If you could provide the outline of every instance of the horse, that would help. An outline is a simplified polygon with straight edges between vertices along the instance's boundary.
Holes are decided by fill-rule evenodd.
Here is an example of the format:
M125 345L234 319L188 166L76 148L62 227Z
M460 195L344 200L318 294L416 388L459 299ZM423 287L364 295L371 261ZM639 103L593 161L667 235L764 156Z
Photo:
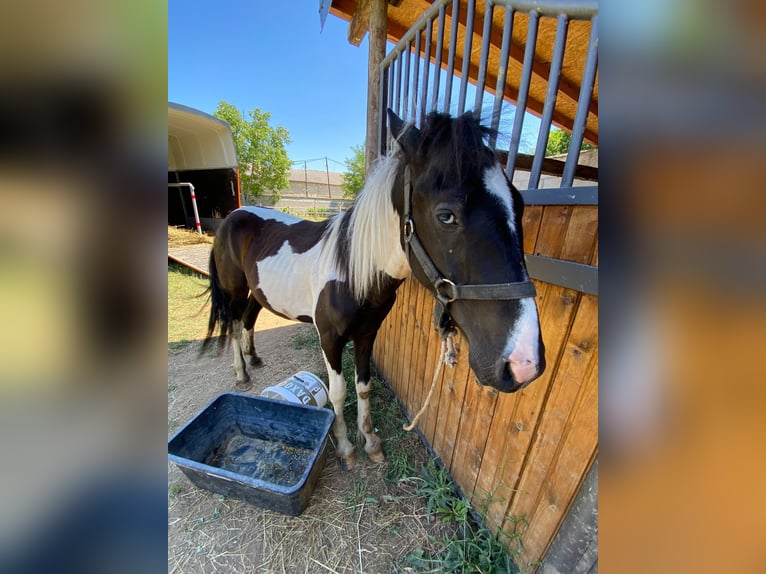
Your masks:
M329 380L329 396L336 416L333 426L337 454L344 469L354 468L355 456L342 411L347 391L341 368L341 353L348 340L353 343L358 430L364 438L367 457L377 462L385 461L380 438L375 434L370 415L370 358L377 332L395 302L397 289L410 274L431 292L435 300L435 321L444 338L462 330L469 347L469 363L481 385L516 393L541 375L546 365L533 286L524 263L522 229L523 199L507 178L493 151L484 142L490 132L470 112L457 118L435 112L428 115L421 128L406 123L388 109L389 126L394 140L391 152L379 159L349 211L321 222L306 221L269 208L242 207L229 214L218 228L210 258L210 296L212 303L205 349L219 325L219 346L230 334L238 389L249 384L245 356L253 367L262 363L253 345L253 325L263 307L280 316L313 324L317 330Z

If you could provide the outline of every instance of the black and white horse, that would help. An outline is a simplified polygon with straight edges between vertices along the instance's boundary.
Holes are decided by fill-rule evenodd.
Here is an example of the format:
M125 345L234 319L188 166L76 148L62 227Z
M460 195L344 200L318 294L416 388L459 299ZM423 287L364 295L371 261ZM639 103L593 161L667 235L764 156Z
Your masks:
M480 383L509 393L523 388L542 373L545 363L533 283L529 282L522 251L522 198L510 184L491 150L483 143L487 132L471 114L456 118L434 113L428 116L421 130L405 124L389 110L390 127L397 143L391 153L379 161L349 212L321 222L305 221L271 209L244 207L229 214L217 232L210 262L212 308L205 347L219 324L221 336L231 335L237 384L241 387L249 382L243 352L253 366L261 362L254 348L252 328L262 307L281 316L314 324L318 332L330 382L329 396L336 415L333 430L342 464L349 469L356 462L343 414L346 387L341 370L341 353L347 341L352 341L355 356L359 430L365 439L365 449L372 461L384 461L380 438L374 433L369 411L370 357L378 329L394 304L397 288L410 273L436 297L436 321L445 336L457 326L469 341L469 362Z

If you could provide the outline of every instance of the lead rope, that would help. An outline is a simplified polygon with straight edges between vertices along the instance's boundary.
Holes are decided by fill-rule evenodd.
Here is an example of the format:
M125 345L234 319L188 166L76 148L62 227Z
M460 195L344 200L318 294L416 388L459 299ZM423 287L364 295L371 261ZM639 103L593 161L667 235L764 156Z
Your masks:
M415 427L419 419L427 408L431 398L441 371L443 364L446 364L453 368L457 361L456 353L453 340L453 335L449 334L442 340L441 349L441 353L432 382L424 403L421 409L415 416L409 425L403 425L403 429L408 432L412 431Z

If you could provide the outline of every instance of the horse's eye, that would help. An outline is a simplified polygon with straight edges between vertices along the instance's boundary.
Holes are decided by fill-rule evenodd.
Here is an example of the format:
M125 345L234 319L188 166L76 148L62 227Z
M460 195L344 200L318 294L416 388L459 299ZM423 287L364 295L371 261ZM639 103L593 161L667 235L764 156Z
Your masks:
M437 213L437 217L441 223L447 225L451 225L456 223L456 219L453 213L449 211L442 211Z

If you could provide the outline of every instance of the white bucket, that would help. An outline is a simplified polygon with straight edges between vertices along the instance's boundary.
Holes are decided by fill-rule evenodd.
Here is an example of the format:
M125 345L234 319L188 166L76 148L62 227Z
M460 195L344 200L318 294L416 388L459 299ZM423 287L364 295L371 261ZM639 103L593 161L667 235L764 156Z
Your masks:
M313 374L305 371L301 371L276 385L267 387L261 392L261 396L300 404L323 407L327 404L328 398L328 391L323 381Z

